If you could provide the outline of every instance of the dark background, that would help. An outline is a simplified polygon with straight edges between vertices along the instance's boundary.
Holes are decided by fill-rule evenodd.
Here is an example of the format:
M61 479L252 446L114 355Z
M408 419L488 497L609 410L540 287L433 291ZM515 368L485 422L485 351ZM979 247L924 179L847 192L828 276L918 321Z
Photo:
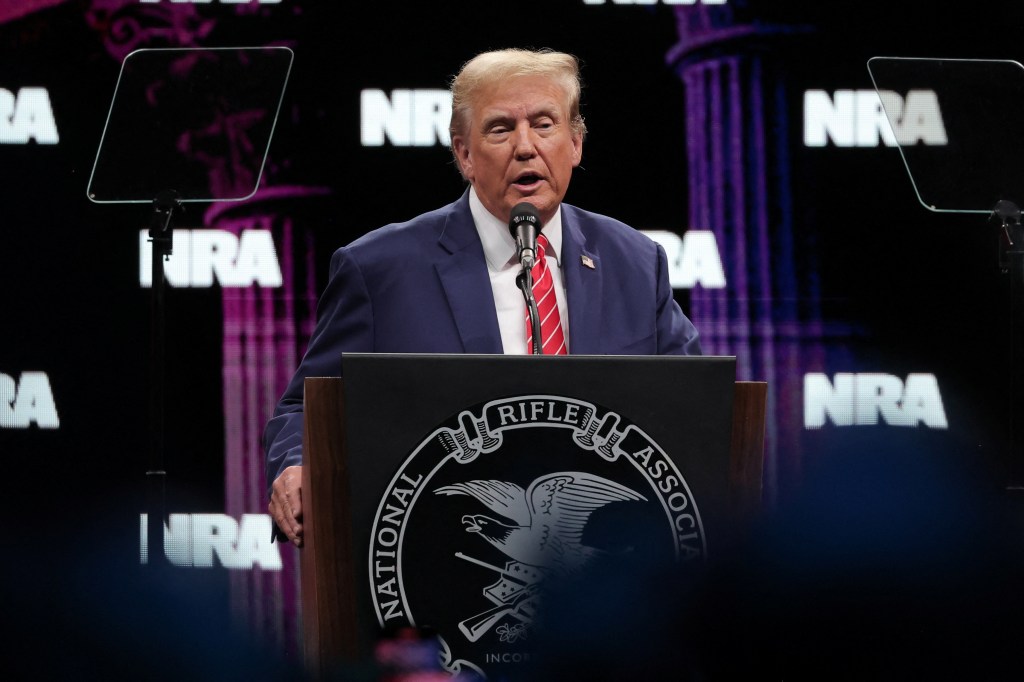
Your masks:
M330 191L302 219L311 237L316 289L323 288L331 251L377 226L411 217L456 199L464 188L446 147L360 147L359 94L363 88L444 88L463 62L482 50L510 46L553 47L580 56L584 81L583 112L590 132L567 201L590 210L615 216L639 229L713 229L689 221L686 90L665 57L679 39L677 21L692 9L543 0L514 3L317 3L295 0L263 5L142 3L114 0L23 2L0 10L0 87L15 94L22 87L46 88L61 141L55 145L0 145L0 372L15 378L27 370L47 373L61 422L59 429L0 429L0 456L13 492L9 527L31 545L70 561L72 541L129 565L137 558L137 514L145 505L150 375L149 290L138 285L138 233L150 220L146 205L94 205L85 191L122 58L134 47L289 45L296 55L263 180L264 186L304 185ZM996 266L997 232L984 216L931 214L918 204L896 148L803 148L802 125L789 129L794 211L793 237L801 244L792 276L817 285L823 318L848 330L820 341L820 357L801 356L792 372L934 373L951 427L945 432L881 425L852 447L848 432L831 424L807 433L788 411L768 415L775 429L798 436L777 439L765 495L773 508L800 498L820 468L853 466L863 454L882 467L914 452L914 466L951 460L980 471L993 492L1013 482L1009 439L1009 285ZM739 50L780 58L790 85L788 107L799 122L804 90L871 89L866 60L879 55L1017 59L1024 11L1014 2L786 2L733 0L726 6L736 24L788 29L761 32ZM225 508L225 445L222 373L223 301L232 294L217 288L167 291L166 449L172 511L217 513ZM192 205L178 227L200 230L207 205ZM991 150L993 164L1019 163ZM689 312L690 292L677 291L677 299ZM737 49L720 42L707 51ZM799 406L800 395L778 397ZM1020 111L1022 102L999 102ZM214 587L228 580L217 572Z

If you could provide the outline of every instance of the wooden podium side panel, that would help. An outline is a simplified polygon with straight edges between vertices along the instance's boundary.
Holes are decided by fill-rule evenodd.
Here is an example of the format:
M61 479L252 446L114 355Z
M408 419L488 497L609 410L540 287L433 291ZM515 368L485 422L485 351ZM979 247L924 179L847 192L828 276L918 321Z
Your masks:
M349 494L349 472L344 429L344 404L343 381L339 378L306 378L305 383L304 465L302 474L304 546L301 553L300 570L304 652L307 667L316 677L322 677L341 661L355 659L357 655L355 577Z
M736 382L733 412L733 424L730 449L730 469L729 473L734 511L741 519L755 513L761 505L762 492L764 439L766 412L767 382Z

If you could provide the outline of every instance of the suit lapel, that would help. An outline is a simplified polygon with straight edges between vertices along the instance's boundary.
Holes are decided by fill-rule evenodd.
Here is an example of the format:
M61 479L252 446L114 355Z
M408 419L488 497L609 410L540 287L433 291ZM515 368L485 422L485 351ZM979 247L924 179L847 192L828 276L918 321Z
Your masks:
M571 354L599 354L601 346L600 331L602 291L603 280L599 258L586 248L586 239L574 211L563 205L562 216L562 267L566 288L569 316L570 350ZM584 266L585 257L594 267Z
M437 242L450 256L441 259L435 266L462 342L464 353L502 354L503 350L491 286L488 276L483 250L469 207L467 191L450 212Z

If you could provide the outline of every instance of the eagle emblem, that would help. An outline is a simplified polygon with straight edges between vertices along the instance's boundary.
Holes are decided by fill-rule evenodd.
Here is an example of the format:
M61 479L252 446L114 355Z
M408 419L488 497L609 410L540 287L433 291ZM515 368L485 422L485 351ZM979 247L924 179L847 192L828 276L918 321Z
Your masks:
M476 641L500 620L511 617L521 622L514 627L515 637L526 637L526 630L537 610L537 587L546 575L569 575L579 570L600 550L583 544L583 534L592 512L611 503L647 500L642 495L613 481L586 472L558 472L539 477L525 490L515 483L495 480L475 480L439 487L434 493L441 495L468 495L479 501L494 515L476 514L462 516L465 531L477 534L510 558L503 569L458 552L456 556L499 573L498 581L484 589L483 593L495 606L459 624L460 629L470 641ZM510 637L511 629L501 637Z
M459 483L438 488L436 494L451 495L462 494L474 497L500 518L484 514L466 515L461 519L466 531L476 533L515 562L535 567L552 574L569 574L582 568L599 550L582 544L583 532L592 513L603 506L617 502L647 500L642 495L613 481L586 472L558 472L539 477L525 490L515 483L493 480L477 480Z

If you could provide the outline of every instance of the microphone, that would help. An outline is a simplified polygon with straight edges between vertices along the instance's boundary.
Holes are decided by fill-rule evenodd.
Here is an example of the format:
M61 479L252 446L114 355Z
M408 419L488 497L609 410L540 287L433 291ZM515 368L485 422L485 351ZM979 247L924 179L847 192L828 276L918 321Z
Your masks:
M536 259L537 247L537 239L542 227L538 211L533 205L527 202L522 202L512 207L509 225L510 232L516 243L517 255L521 263L526 270L532 270Z
M509 230L516 243L517 254L523 267L515 281L523 294L529 316L529 323L532 330L532 346L530 350L531 354L542 354L541 339L541 325L536 302L533 295L532 269L536 260L537 248L537 239L542 227L537 209L531 203L521 202L512 208L510 217Z

